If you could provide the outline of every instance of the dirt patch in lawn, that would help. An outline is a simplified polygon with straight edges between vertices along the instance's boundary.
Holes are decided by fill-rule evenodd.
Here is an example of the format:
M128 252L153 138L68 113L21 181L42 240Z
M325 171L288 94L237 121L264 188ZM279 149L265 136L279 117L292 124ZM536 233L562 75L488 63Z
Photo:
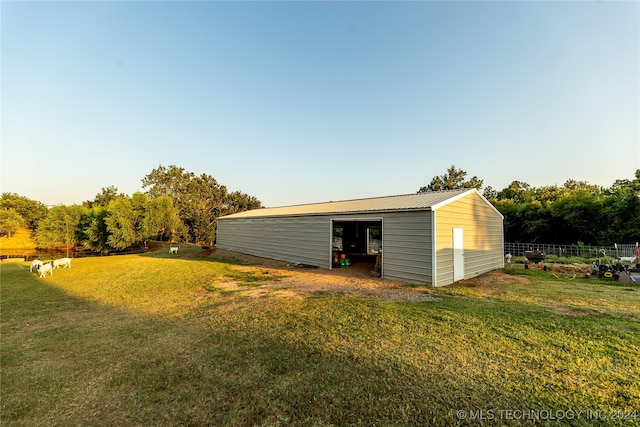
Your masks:
M514 283L523 284L530 284L531 280L527 277L518 275L508 274L501 270L495 270L476 277L459 281L454 285L469 288L473 288L482 295L487 296L493 295L500 292L500 288L505 285Z
M202 258L210 256L215 252L215 249L207 249L195 252L194 252L184 255L181 256L181 258L187 258L185 259L194 258Z
M329 270L297 265L282 261L259 257L221 249L215 249L209 256L216 259L232 261L242 264L242 268L260 278L269 278L273 280L260 281L247 285L239 284L233 281L225 282L217 286L231 291L244 289L245 293L261 296L268 292L283 295L307 295L325 293L340 295L349 295L367 298L415 302L430 301L434 299L423 287L412 287L403 282L388 280L371 276L371 264L354 264L348 267Z
M548 263L544 265L546 265L549 272L552 272L566 274L573 274L579 277L588 277L587 275L591 273L594 265L588 264L562 264Z
M235 281L219 283L218 288L230 291L239 291L256 296L262 296L269 292L284 295L306 295L324 293L348 295L366 298L416 302L431 301L435 299L429 290L421 286L371 276L371 264L354 264L348 267L329 270L316 268L308 268L285 262L219 249L196 252L191 257L211 257L216 259L232 261L242 264L242 268L258 277L271 277L272 280L255 282L249 285L244 285ZM479 287L490 289L506 283L530 283L529 278L505 274L499 270L466 280L457 283L462 286Z
M503 285L509 283L515 283L528 284L532 282L528 277L504 273L502 270L495 270L470 279L467 279L457 282L457 285L467 287L486 287Z
M598 314L601 312L595 309L589 308L580 308L564 306L550 306L559 313L562 314L575 316L582 315L587 315Z

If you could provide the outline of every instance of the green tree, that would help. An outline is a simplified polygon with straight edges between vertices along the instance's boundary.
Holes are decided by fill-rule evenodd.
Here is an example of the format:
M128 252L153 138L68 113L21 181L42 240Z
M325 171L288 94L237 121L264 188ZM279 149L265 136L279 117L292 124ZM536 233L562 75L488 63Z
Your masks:
M103 252L110 252L114 250L123 250L138 245L145 248L148 239L158 237L162 239L179 236L182 230L182 224L179 219L177 210L173 205L172 199L166 196L151 199L142 193L138 192L130 197L121 195L110 201L109 206L94 206L83 219L84 234L83 245L86 249Z
M261 202L255 197L238 191L227 194L226 202L224 208L224 215L227 215L244 211L261 208L262 206Z
M174 206L173 201L169 196L162 196L148 200L144 224L147 236L156 236L161 241L169 239L175 239L182 235L183 231L183 225L180 219L178 209Z
M418 191L418 193L432 191L450 190L464 188L471 188L482 189L483 181L474 176L470 180L465 180L467 173L466 171L456 169L455 165L452 165L444 175L433 177L429 185L421 187Z
M513 242L523 242L527 241L521 226L522 221L520 217L519 205L512 199L495 199L491 202L497 210L504 216L503 224L504 232L506 241Z
M83 247L89 250L104 253L110 252L112 248L108 245L108 239L109 235L107 227L106 220L109 214L108 206L94 206L87 215L84 216L82 220L81 225L84 235L82 241Z
M212 242L215 237L215 227L217 217L232 211L237 212L245 206L260 206L260 202L256 198L238 193L233 193L230 197L225 186L221 185L212 177L206 174L196 175L174 165L168 167L160 166L142 179L143 188L147 189L147 195L152 198L167 196L171 198L188 233L187 238L193 242Z
M108 245L112 248L120 250L126 249L137 244L143 244L147 237L144 225L147 197L141 193L136 193L130 198L120 196L110 202L108 208L109 213L105 220L108 234L107 241Z
M560 243L567 243L580 241L590 244L596 244L601 243L599 237L604 225L602 216L603 198L598 194L594 194L590 191L579 188L568 192L562 197L552 203L550 209L553 217L559 219L559 227L558 231Z
M102 189L101 188L101 192L96 195L93 201L88 201L84 203L89 207L100 206L108 206L111 201L118 197L127 197L127 195L123 193L118 193L118 189L114 186L110 186Z
M188 202L187 184L196 176L194 174L174 165L167 167L161 165L142 179L143 188L148 188L147 195L151 197L159 197L165 195L170 197L176 202L176 206L180 209L181 205Z
M80 226L82 217L88 213L88 208L78 205L72 205L70 206L56 206L50 209L46 217L39 222L36 234L36 239L40 247L51 248L71 248L81 243L83 231Z
M47 216L48 208L43 203L29 199L14 193L3 193L0 199L0 209L14 209L24 221L24 225L32 232L36 230L38 223Z
M497 193L497 197L490 202L504 215L505 241L557 243L574 243L579 241L591 244L611 244L615 242L634 242L640 240L640 171L636 171L636 178L632 180L619 180L608 190L588 183L584 181L568 180L561 186L546 186L532 189L528 184L514 180L508 187Z
M498 197L498 191L494 190L491 186L487 186L483 191L483 195L487 200L491 201L495 201Z
M545 242L553 234L553 230L551 228L550 215L547 205L536 199L532 199L524 203L519 206L519 217L521 221L522 232L527 242Z
M500 200L511 200L516 203L525 201L531 199L531 187L528 183L519 181L512 181L512 183L507 187L499 192L498 193L497 198Z
M564 188L570 191L574 191L578 190L593 193L593 194L601 192L601 188L597 186L590 184L585 181L577 181L572 179L568 179L563 185L563 189Z
M25 227L25 222L21 215L13 208L0 208L0 235L5 235L10 238L21 228Z
M213 242L215 235L215 221L224 211L224 204L227 192L226 187L219 185L214 178L204 174L191 179L186 188L187 194L192 197L191 202L182 206L181 211L186 224L189 228L193 242Z
M601 240L608 242L627 242L631 243L640 241L640 169L635 171L635 179L631 180L617 180L608 191L605 192L606 196L603 206L603 212L604 220L608 225L601 234Z

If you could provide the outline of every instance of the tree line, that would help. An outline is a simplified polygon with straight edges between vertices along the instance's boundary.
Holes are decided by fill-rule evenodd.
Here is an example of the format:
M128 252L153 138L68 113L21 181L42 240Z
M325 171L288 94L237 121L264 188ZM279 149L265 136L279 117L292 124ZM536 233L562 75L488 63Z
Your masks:
M635 171L634 179L618 179L608 188L592 185L584 181L568 180L561 186L554 185L535 188L525 182L514 181L507 187L499 191L495 190L489 186L484 188L482 193L504 217L504 226L505 240L509 242L571 244L581 243L593 245L610 245L614 243L633 243L640 240L640 169ZM451 166L445 174L433 178L429 185L420 188L417 192L463 188L471 188L482 189L483 181L475 176L467 180L467 172Z
M78 205L48 207L39 202L11 193L3 193L0 199L0 235L10 236L20 228L26 228L33 233L39 247L81 247L88 250L107 253L144 245L150 240L211 243L215 240L216 220L219 216L262 207L261 203L257 198L238 191L230 192L212 177L206 174L196 175L173 165L166 167L161 165L142 179L144 191L129 196L121 193L113 186L104 188L91 200ZM418 192L447 190L461 188L477 188L504 215L505 240L510 242L607 245L614 243L632 243L640 240L640 170L635 171L634 179L618 179L608 189L581 181L569 180L561 186L554 185L535 188L524 182L514 181L500 192L488 186L483 189L483 181L475 176L467 179L467 172L452 166L443 175L435 176L428 185L419 188Z
M131 196L121 193L113 186L103 188L94 198L79 205L48 207L41 203L13 193L3 193L0 202L0 235L10 236L20 228L26 228L32 232L40 248L80 248L92 251L107 253L137 247L145 247L149 240L172 241L182 241L212 244L215 238L216 217L263 206L257 198L238 191L230 192L212 177L206 174L196 175L174 165L167 167L161 165L142 179L144 192L136 192Z

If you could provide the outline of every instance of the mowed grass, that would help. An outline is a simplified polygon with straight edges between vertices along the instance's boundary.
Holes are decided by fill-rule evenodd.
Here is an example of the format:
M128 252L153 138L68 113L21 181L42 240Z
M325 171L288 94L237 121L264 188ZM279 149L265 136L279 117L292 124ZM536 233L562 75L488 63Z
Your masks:
M521 424L518 414L498 411L553 411L556 418L571 410L583 412L562 422L574 425L640 425L640 286L533 274L530 284L512 283L470 287L424 288L434 300L417 303L384 301L321 293L304 296L269 292L269 281L279 279L256 268L207 259L183 259L156 254L73 259L73 269L56 270L53 276L40 279L23 264L1 265L1 425L23 426L54 425L305 425L436 425ZM540 412L539 424L559 424L545 412ZM239 284L233 292L219 286L231 280ZM267 292L251 293L257 283L265 286Z

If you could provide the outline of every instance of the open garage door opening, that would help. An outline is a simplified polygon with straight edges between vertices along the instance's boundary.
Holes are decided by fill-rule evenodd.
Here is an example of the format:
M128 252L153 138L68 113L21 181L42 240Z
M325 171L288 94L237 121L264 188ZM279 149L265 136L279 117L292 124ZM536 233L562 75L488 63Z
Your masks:
M381 276L382 272L382 251L383 245L382 220L332 220L332 268L355 268L369 270L373 276Z

